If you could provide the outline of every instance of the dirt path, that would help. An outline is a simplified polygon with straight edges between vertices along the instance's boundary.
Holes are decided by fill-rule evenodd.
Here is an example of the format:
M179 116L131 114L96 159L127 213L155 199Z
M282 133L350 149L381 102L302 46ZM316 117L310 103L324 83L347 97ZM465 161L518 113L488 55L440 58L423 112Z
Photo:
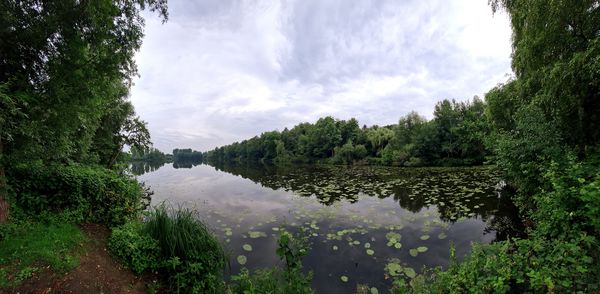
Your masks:
M110 233L108 229L103 226L94 224L83 224L81 227L87 236L89 240L84 246L84 252L81 256L79 266L65 275L59 276L49 271L44 271L40 272L30 279L24 282L14 293L147 293L144 280L123 267L109 255L106 246L108 237Z

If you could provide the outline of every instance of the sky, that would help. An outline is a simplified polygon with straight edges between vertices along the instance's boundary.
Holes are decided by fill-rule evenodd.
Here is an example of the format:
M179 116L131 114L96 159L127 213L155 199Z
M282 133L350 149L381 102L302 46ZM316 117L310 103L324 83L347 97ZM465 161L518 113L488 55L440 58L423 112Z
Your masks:
M430 119L437 101L444 99L468 100L476 95L482 97L489 89L510 78L511 32L507 14L493 14L486 0L301 0L297 1L169 0L169 21L163 24L156 14L145 13L146 24L143 45L135 57L140 75L131 90L131 99L139 116L148 123L154 147L169 153L175 148L191 148L204 151L252 137L266 131L288 129L301 122L315 122L319 117L330 116L340 119L356 118L361 125L386 125L396 123L400 117L414 110Z

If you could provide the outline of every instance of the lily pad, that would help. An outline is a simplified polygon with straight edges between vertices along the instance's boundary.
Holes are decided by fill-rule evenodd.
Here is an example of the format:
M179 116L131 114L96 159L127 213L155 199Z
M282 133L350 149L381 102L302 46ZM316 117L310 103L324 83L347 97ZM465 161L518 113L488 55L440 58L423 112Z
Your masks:
M393 232L389 232L386 234L386 238L388 241L386 245L389 247L394 246L394 244L399 243L401 239L401 235L398 233Z
M402 267L399 262L401 262L397 259L394 258L390 260L390 261L385 267L385 272L391 276L398 276L403 271Z
M388 232L386 235L386 239L388 239L388 241L393 241L394 243L400 241L401 239L401 235L398 233L392 232Z
M364 244L364 248L368 249L369 248L371 247L371 244L368 242Z
M443 232L437 235L438 239L444 239L448 236Z
M409 253L412 257L416 257L418 254L418 250L416 249L411 249L410 248Z
M332 248L335 252L336 251L338 250L338 246L334 245L333 244Z
M247 260L246 256L242 255L239 255L237 258L238 263L241 265L245 265L247 261Z
M242 246L244 250L249 252L253 250L252 246L249 244L245 244Z
M348 280L349 280L347 276L343 275L340 277L340 278L342 282L348 282Z
M400 243L395 243L394 246L396 249L400 249L402 246L402 244Z
M428 247L424 246L419 246L417 249L417 250L419 253L423 253L427 251L428 249Z
M414 278L416 275L416 273L413 268L407 267L405 267L404 270L403 269L405 275L410 278Z
M366 252L368 255L373 255L374 254L374 250L370 249L367 249Z
M255 239L253 238L267 237L267 234L265 232L257 231L249 231L248 233L249 237Z
M422 240L427 240L431 237L430 236L426 234L427 235L423 235L419 238Z
M378 289L374 287L371 287L370 289L370 293L373 294L379 294Z

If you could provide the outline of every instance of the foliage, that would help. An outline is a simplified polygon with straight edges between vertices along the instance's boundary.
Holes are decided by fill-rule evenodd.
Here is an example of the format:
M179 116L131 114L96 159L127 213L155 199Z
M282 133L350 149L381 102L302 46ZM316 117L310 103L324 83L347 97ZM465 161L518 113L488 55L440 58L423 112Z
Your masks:
M434 120L428 121L413 111L400 119L398 124L382 127L376 126L359 128L357 119L337 120L331 117L320 118L315 124L302 123L289 130L267 132L250 139L217 148L208 152L205 157L209 163L230 163L261 162L281 164L317 162L339 164L375 164L412 166L425 165L473 165L483 163L486 153L483 143L485 137L489 132L489 126L485 114L485 103L476 97L472 102L460 102L444 100L437 104Z
M279 236L277 254L285 263L285 268L278 268L260 269L250 273L247 269L243 268L240 273L231 277L232 284L228 285L228 293L242 293L246 294L253 293L283 293L287 294L308 293L313 293L310 284L312 277L312 271L305 275L302 270L302 258L307 254L310 249L306 232L302 232L297 234L293 234L282 229Z
M203 159L203 154L200 152L187 148L189 149L174 149L173 152L173 157L175 161L190 161L201 162Z
M596 152L583 162L577 161L574 156L569 156L566 166L561 166L553 161L544 176L548 183L549 188L538 193L533 197L536 208L531 214L532 219L538 224L534 233L549 238L567 239L581 233L596 237L600 236L600 199L600 152Z
M193 210L183 208L177 209L169 209L164 204L151 210L144 224L143 232L150 237L158 241L161 256L160 269L166 273L174 290L188 292L218 292L222 284L222 271L226 264L226 255L222 246L205 224L198 220Z
M120 224L136 217L143 208L141 186L134 179L126 177L115 172L99 167L77 165L65 166L61 165L21 164L10 169L7 175L13 192L11 201L28 214L32 216L40 216L60 212L71 217L70 222L90 221L113 225Z
M6 85L5 93L24 114L2 130L13 138L7 142L3 152L15 161L39 159L50 162L65 160L85 161L96 156L90 151L95 141L110 141L110 138L98 138L104 134L113 137L115 131L97 132L107 117L113 114L113 104L127 105L124 101L131 83L130 78L137 73L133 55L141 46L143 19L140 11L145 8L158 12L166 20L166 2L162 0L142 0L111 2L78 2L30 1L3 1L0 5L0 37L3 41L0 45L0 84ZM124 130L124 134L131 130L140 129L144 124L134 118L130 120L117 120L120 124L111 129Z
M300 234L294 235L285 230L281 230L278 242L278 248L276 251L277 255L285 262L286 269L285 274L288 284L289 290L296 293L304 292L309 289L309 279L303 278L298 279L298 277L303 277L301 272L302 268L302 259L308 252L310 248L307 235L304 231Z
M0 225L0 231L4 232L0 244L0 289L7 287L13 287L30 277L32 273L47 265L56 272L65 272L73 268L79 263L75 251L85 238L81 231L73 224L56 223L46 224L38 222L23 221L25 222Z
M447 270L443 271L439 268L427 271L423 274L418 276L407 285L402 282L395 283L397 293L409 292L420 293L454 293L473 292L478 293L535 292L580 292L590 293L598 291L599 283L597 272L598 265L593 260L599 256L589 249L597 249L596 240L592 237L583 234L568 240L534 238L521 240L504 241L488 245L474 245L470 254L460 263L453 262Z
M227 256L221 244L204 223L199 220L193 210L183 208L173 209L164 204L150 210L143 222L131 222L114 229L109 241L110 252L138 273L151 271L156 272L167 279L172 290L177 292L192 293L219 293L224 290L222 278L223 270L226 264Z
M597 97L600 87L599 79L600 67L600 38L597 33L600 15L596 1L580 1L573 3L566 1L558 1L548 5L547 1L540 0L530 1L507 1L495 0L490 1L495 9L505 8L510 15L513 29L513 68L517 75L515 79L490 91L486 97L488 104L487 112L493 125L501 131L512 131L515 125L522 117L515 115L519 109L534 106L538 108L545 121L553 125L551 132L557 132L563 144L575 148L579 155L583 154L588 146L593 146L600 141L600 118L597 111L600 107L600 103Z
M539 191L542 187L544 180L542 176L552 160L564 161L563 156L565 151L561 144L560 138L553 124L545 120L539 108L535 106L529 106L516 111L515 116L517 118L514 129L508 132L498 132L490 139L495 155L496 165L513 184L520 189L520 193L516 195L516 201L523 210L531 210L533 204L530 200L530 195Z
M108 249L118 258L135 272L139 274L149 270L157 269L159 265L160 248L157 240L153 239L142 231L142 224L137 222L129 222L113 229L108 244Z
M401 292L431 293L468 292L535 292L548 292L595 293L600 291L599 241L600 221L598 206L600 199L600 164L598 146L600 139L599 94L598 72L600 74L598 25L600 18L597 1L583 1L501 0L490 0L493 10L506 9L510 16L513 30L513 67L517 78L496 87L486 94L487 108L485 112L490 121L491 132L485 144L493 151L495 161L507 180L519 190L514 199L529 223L528 238L474 246L471 254L461 263L453 262L445 272L439 269L429 271L412 280L408 285L402 281L396 283L396 291Z
M99 163L110 168L115 164L121 151L125 145L130 146L132 150L139 150L148 149L151 144L149 132L146 127L146 123L136 116L132 104L122 98L112 103L109 107L110 111L103 116L100 126L96 131L95 135L95 139L92 144L92 154L97 154Z
M361 144L357 145L352 144L354 143L350 139L347 143L340 147L334 147L334 155L331 159L332 163L343 164L352 164L354 161L362 159L366 156L367 152L365 146Z
M173 156L170 154L165 154L158 149L151 147L142 148L138 148L132 147L131 150L131 161L141 161L151 163L158 163L169 162L173 161Z

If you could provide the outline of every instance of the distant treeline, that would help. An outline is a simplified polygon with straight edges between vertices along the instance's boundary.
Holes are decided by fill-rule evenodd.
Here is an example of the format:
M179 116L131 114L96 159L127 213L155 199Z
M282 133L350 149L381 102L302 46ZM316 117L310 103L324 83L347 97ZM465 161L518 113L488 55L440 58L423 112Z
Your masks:
M247 140L216 148L206 154L208 162L241 162L298 163L370 164L413 166L430 165L470 165L483 164L485 157L484 138L489 131L484 112L486 107L481 99L475 97L472 101L460 102L453 100L439 101L435 107L433 119L428 120L414 111L400 118L397 125L361 127L356 119L340 120L328 116L320 119L315 123L302 123L288 130L267 132Z
M158 162L173 162L173 155L164 153L157 149L152 147L145 148L131 148L131 161Z
M173 162L175 167L191 167L200 163L203 161L203 156L202 152L190 149L174 149L172 154L166 154L155 148L150 147L146 148L131 148L131 160L134 162L157 163L168 163Z
M173 151L173 155L174 161L185 161L198 162L202 162L203 158L203 153L189 148L187 149L174 149Z

